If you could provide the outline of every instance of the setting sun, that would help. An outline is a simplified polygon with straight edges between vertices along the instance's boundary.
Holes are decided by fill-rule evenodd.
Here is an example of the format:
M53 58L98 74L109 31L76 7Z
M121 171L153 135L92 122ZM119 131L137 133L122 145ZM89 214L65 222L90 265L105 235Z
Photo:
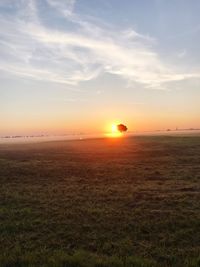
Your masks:
M114 133L118 132L117 125L116 124L112 124L111 127L112 133Z
M110 123L112 124L108 125L106 135L108 137L114 138L123 136L122 135L122 134L118 129L117 125L119 124L117 123Z

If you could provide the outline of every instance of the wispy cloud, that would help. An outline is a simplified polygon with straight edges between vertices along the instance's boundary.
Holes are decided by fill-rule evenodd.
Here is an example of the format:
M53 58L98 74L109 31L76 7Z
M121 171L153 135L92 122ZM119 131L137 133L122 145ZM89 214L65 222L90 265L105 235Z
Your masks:
M12 10L11 14L3 12L0 17L1 28L0 29L0 53L1 57L0 64L0 70L16 75L33 79L76 85L80 82L90 80L96 78L99 74L108 73L117 75L129 82L138 82L149 88L162 88L166 82L177 81L196 77L200 77L200 74L196 72L185 73L173 67L166 64L155 51L154 46L155 40L151 37L143 35L130 28L120 32L116 32L110 27L105 27L105 25L96 25L94 22L88 21L75 12L76 6L75 0L60 1L50 0L46 0L45 4L47 9L53 9L58 18L62 16L66 24L69 23L73 25L73 31L69 26L64 30L53 28L42 23L39 4L38 0L19 0Z
M71 16L71 17L73 16L73 12L75 3L75 0L59 0L61 1L53 0L47 0L47 3L54 8L55 8L65 16L67 17Z
M184 58L186 55L187 53L185 48L184 50L181 51L176 55L180 58Z

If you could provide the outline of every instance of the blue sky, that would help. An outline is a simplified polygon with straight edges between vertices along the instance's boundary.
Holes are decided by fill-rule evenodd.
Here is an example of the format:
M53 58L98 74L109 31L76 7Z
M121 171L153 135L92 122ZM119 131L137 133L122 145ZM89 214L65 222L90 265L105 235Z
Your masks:
M200 21L199 17L200 1L196 0L100 0L0 0L0 77L1 81L0 96L0 130L2 134L46 132L87 131L93 132L104 130L104 126L113 121L125 121L131 130L148 130L178 127L200 127L200 89L200 54L199 50L200 32Z

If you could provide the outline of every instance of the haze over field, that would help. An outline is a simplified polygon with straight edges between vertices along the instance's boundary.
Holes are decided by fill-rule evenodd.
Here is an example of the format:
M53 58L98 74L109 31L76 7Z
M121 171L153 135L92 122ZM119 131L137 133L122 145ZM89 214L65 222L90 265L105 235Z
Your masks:
M0 95L0 135L35 134L45 133L52 134L58 134L72 132L85 132L91 134L108 132L113 123L126 123L130 131L136 130L140 131L173 128L200 128L200 108L199 104L200 94L199 86L200 78L200 54L199 49L200 33L200 22L199 17L200 1L177 0L173 1L161 0L143 1L135 0L105 0L101 1L95 0L30 0L24 1L0 0L0 78L1 82Z

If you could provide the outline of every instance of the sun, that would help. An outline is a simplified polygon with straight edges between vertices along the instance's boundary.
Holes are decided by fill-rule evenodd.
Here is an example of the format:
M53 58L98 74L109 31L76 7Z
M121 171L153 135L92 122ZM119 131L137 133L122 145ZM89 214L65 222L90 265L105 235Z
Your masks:
M122 134L118 129L117 127L118 123L111 123L110 125L108 124L106 136L112 138L117 138L122 136Z
M112 133L116 133L119 132L117 128L117 125L116 124L112 124L111 127L111 128Z

